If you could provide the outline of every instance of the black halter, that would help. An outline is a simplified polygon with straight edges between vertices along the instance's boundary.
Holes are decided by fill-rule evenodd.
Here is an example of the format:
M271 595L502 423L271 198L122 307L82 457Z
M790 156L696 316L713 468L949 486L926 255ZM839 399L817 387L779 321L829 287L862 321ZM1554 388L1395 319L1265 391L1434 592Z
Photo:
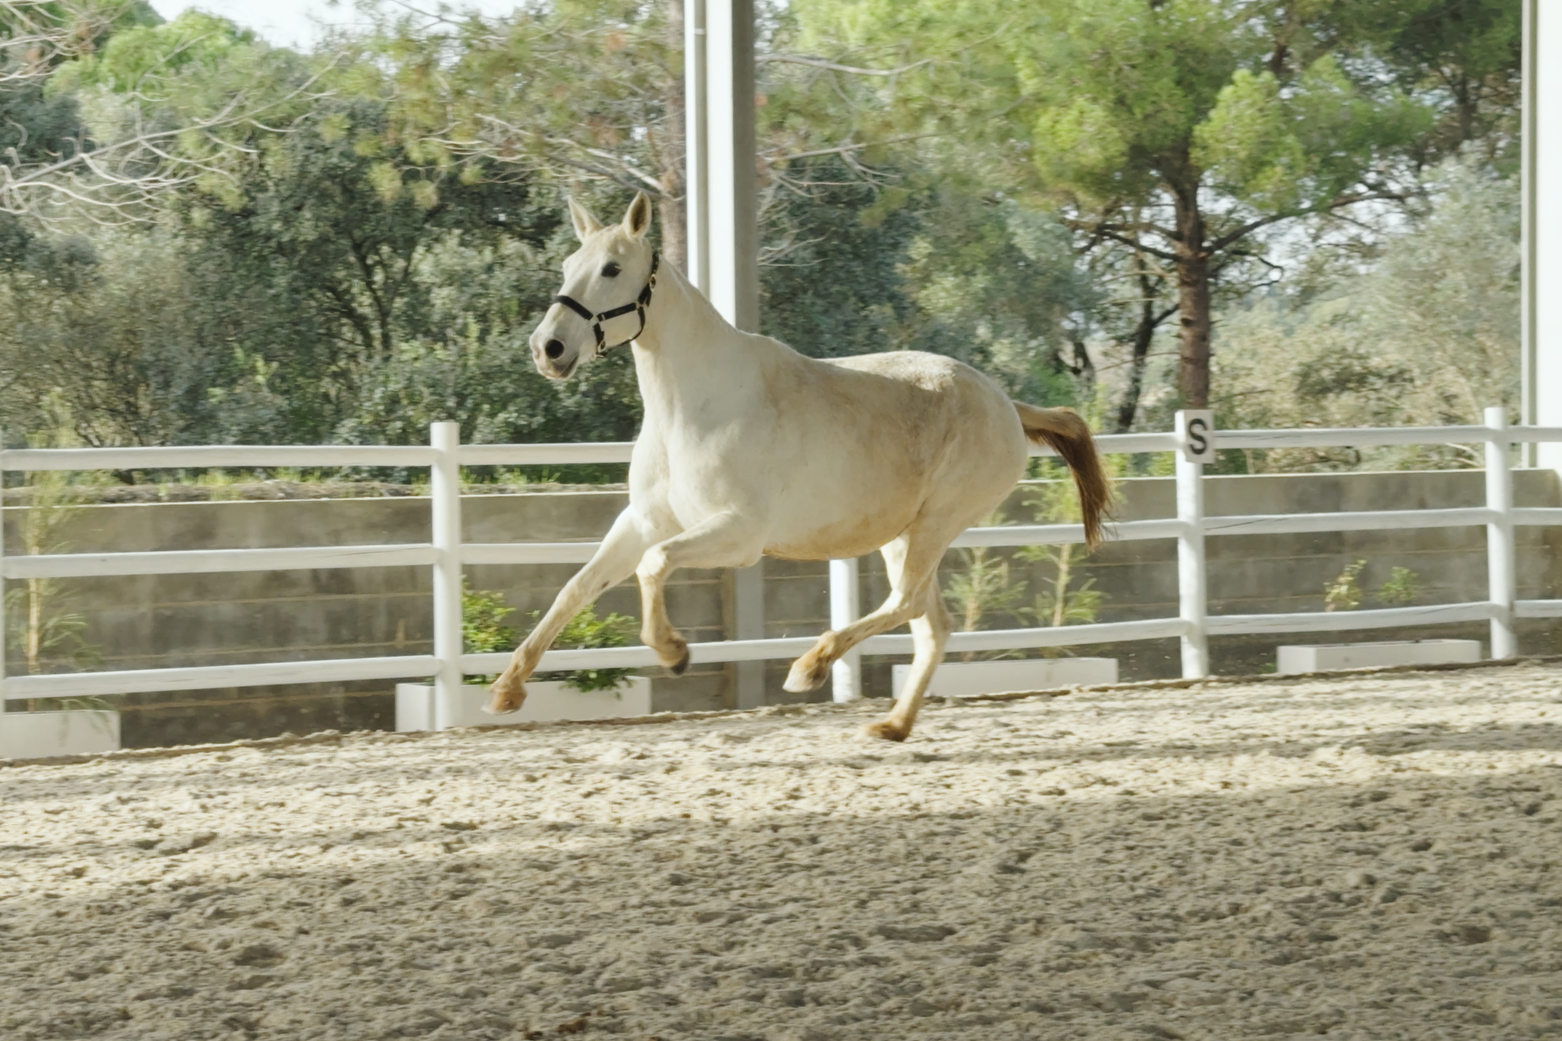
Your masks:
M646 309L651 301L656 282L660 254L653 250L648 281L635 300L613 309L594 314L572 297L565 295L555 295L552 300L567 307L592 325L596 343L595 354L598 358L612 347L618 347L639 337L645 328ZM606 345L602 322L635 311L639 318L640 326L635 335L614 345Z

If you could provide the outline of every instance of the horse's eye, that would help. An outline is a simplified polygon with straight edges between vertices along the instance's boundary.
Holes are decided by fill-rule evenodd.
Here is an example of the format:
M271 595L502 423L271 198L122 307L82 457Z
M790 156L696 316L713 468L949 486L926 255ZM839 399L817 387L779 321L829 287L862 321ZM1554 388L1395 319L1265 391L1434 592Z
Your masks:
M604 277L613 278L620 274L621 268L619 264L615 262L610 262L602 268L601 273Z

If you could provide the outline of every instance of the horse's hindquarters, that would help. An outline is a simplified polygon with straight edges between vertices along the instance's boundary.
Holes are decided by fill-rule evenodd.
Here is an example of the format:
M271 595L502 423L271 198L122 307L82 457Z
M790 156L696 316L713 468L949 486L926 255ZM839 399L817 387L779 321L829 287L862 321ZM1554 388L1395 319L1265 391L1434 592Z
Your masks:
M1023 430L1009 398L993 383L958 362L941 358L909 364L891 354L851 362L888 359L883 372L830 366L843 386L813 399L814 422L801 427L798 438L803 465L776 460L776 472L792 474L777 515L786 522L774 526L767 553L788 559L818 559L861 555L882 547L935 513L938 529L962 530L1000 504L1023 475L1028 450Z

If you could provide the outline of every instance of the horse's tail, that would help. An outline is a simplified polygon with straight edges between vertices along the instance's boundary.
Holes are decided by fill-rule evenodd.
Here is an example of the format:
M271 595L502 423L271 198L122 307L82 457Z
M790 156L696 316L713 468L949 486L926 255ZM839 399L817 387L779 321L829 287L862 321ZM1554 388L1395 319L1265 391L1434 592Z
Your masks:
M1016 401L1014 403L1028 440L1051 447L1071 469L1079 499L1087 545L1092 548L1102 540L1102 517L1109 513L1113 499L1111 483L1103 467L1088 425L1077 413L1067 408L1043 408Z

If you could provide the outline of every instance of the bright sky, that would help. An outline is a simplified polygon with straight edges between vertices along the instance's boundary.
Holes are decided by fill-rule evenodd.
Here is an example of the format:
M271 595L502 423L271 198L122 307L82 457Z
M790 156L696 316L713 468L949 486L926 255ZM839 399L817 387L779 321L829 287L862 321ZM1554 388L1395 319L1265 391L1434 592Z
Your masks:
M219 15L258 32L268 43L302 49L308 47L320 36L320 25L342 25L355 23L359 18L351 0L340 0L335 5L325 0L151 0L151 5L163 18L171 20L187 9L193 8ZM476 9L489 14L507 13L516 6L515 0L461 0L451 6L461 10ZM437 2L414 4L427 9L437 8Z

